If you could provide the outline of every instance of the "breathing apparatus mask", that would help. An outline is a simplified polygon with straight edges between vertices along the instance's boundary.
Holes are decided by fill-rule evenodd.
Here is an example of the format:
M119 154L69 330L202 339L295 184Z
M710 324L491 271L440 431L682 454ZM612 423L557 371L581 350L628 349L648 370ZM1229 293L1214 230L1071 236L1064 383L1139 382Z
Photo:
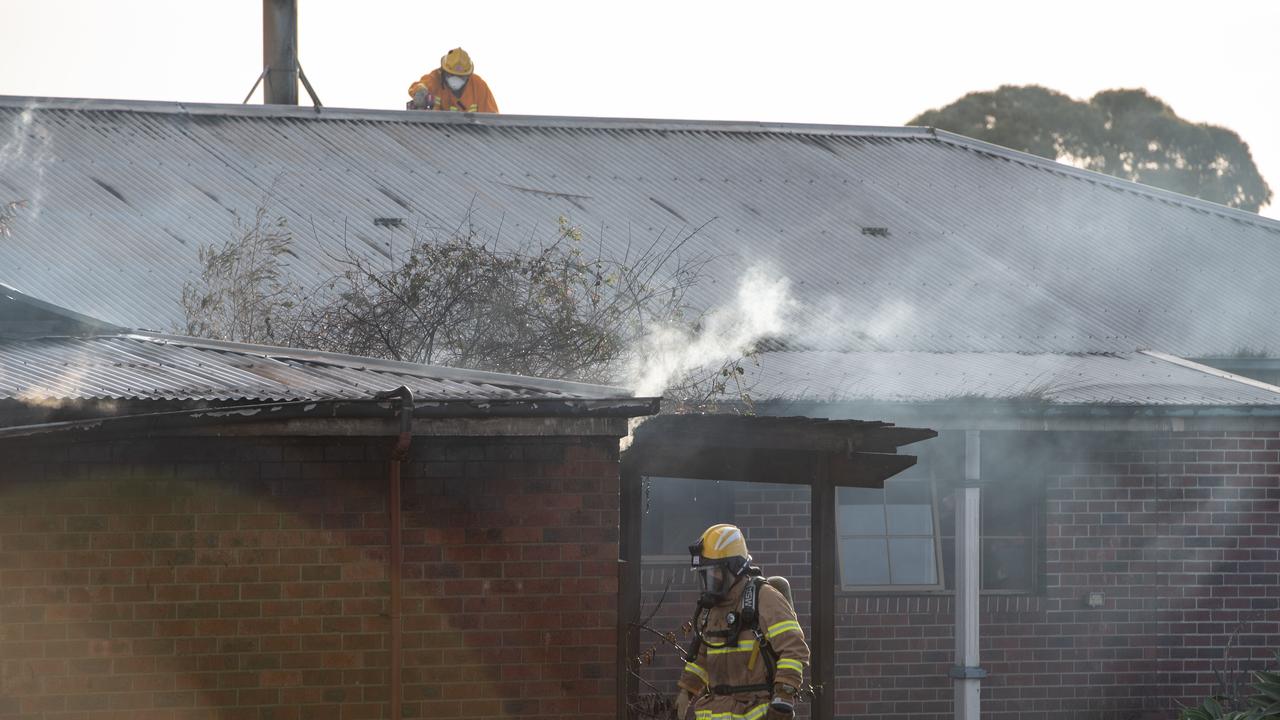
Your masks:
M748 567L750 557L733 556L721 558L708 558L705 554L704 539L689 547L691 558L691 568L698 576L700 593L699 606L710 607L725 600L738 578Z
M468 81L468 77L445 73L445 82L454 93L460 93L466 85Z

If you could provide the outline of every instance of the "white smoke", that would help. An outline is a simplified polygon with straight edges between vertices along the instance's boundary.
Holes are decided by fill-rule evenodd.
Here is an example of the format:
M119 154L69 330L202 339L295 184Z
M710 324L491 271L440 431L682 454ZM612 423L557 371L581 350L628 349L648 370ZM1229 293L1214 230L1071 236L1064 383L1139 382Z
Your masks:
M14 198L0 197L0 202L6 203L16 201L24 203L33 218L39 218L44 192L46 168L52 162L51 135L43 125L36 124L33 106L28 106L15 118L3 143L0 147L0 171L12 181L16 173L23 173L18 176L21 189L25 196Z
M795 349L860 350L880 349L916 317L914 306L899 300L888 300L867 311L856 311L834 297L804 304L793 296L789 279L762 265L748 270L739 280L736 293L731 300L707 313L697 328L669 325L657 327L645 335L628 361L625 382L638 396L657 396L694 372L716 369L741 358L767 339L780 341Z
M791 294L789 281L763 267L752 267L739 281L736 294L731 301L708 312L696 330L675 326L664 326L653 329L644 337L630 361L627 372L628 384L640 396L658 396L674 381L696 369L718 364L743 356L762 338L783 334L801 308Z
M889 300L877 307L868 317L863 331L870 339L881 342L889 341L894 335L898 328L911 321L915 315L914 306L902 300Z

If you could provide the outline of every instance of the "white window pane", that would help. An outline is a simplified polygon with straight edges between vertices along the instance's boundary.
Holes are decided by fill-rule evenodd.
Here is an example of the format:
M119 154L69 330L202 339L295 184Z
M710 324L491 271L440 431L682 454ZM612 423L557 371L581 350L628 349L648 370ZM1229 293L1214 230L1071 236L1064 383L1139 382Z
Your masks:
M932 509L930 505L912 504L891 504L886 506L888 522L888 535L932 535L934 530Z
M837 530L840 535L874 535L883 536L886 532L884 506L878 503L873 505L842 505L838 508L837 519Z
M936 583L936 566L933 540L928 538L889 538L889 552L892 565L892 584L927 585Z
M854 538L841 540L841 564L843 585L887 585L890 581L886 543L883 538Z

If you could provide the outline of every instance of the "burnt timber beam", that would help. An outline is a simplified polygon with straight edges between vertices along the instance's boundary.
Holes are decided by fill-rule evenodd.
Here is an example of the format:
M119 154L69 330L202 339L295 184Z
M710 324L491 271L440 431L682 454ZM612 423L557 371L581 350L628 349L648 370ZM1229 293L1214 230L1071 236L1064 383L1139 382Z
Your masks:
M667 445L646 444L628 451L628 456L633 457L639 475L651 477L679 477L703 479L801 485L811 485L809 468L813 465L815 456L811 452L788 451L755 451L719 448L701 448L695 455ZM917 457L910 455L854 452L829 454L831 483L840 487L883 487L884 480L914 465Z
M647 444L641 447L633 445L627 454L634 459L640 476L653 477L671 477L809 485L807 466L813 462L810 453L783 451L758 452L716 447L702 447L695 453L664 444Z
M840 487L882 488L886 479L895 475L915 465L917 461L917 456L888 453L855 452L846 454L833 454L829 456L831 465L830 471L833 484Z
M858 421L833 421L805 418L780 418L744 416L673 415L654 418L642 424L635 432L636 443L657 442L670 447L684 447L692 450L712 447L751 450L781 450L823 452L861 451L866 452L894 452L898 447L937 436L933 430L897 427L887 423Z

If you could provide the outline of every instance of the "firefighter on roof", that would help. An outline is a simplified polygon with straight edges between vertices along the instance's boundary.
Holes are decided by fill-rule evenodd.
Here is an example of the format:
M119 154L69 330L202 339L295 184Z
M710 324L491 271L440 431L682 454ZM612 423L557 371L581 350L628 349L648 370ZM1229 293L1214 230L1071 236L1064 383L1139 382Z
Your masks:
M409 86L408 93L413 99L407 103L406 109L499 113L496 101L484 80L474 73L474 66L468 54L462 48L454 48L441 58L440 67L425 75Z
M791 602L789 586L784 578L763 578L760 570L752 565L742 531L733 525L721 524L710 527L690 549L692 566L699 576L702 591L693 623L693 639L679 683L678 716L683 719L692 705L696 720L784 720L794 716L794 705L810 654Z

